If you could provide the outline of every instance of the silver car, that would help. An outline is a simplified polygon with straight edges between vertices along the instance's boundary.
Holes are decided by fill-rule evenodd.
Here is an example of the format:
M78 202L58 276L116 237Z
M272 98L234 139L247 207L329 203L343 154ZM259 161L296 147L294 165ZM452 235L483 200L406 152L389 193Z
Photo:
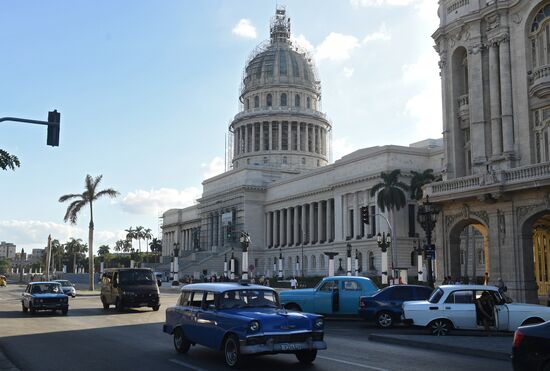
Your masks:
M63 292L65 295L73 297L73 298L76 297L76 290L74 286L74 284L67 280L55 280L55 282L57 282L61 284Z

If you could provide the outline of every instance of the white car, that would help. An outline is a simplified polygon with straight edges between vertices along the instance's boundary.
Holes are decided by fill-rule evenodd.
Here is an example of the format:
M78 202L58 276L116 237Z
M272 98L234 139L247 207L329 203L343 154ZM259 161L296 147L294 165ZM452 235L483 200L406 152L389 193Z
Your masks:
M500 294L497 287L482 285L444 285L436 289L427 301L412 301L403 303L403 322L417 326L427 327L433 335L441 336L446 335L453 329L483 329L483 324L480 320L481 316L477 313L475 301L479 299L485 290L493 297L495 323L491 325L501 331L514 331L520 326L544 322L550 320L550 307L545 307L540 305L513 303L509 299L507 300Z
M76 286L74 284L67 280L56 280L53 282L57 282L61 284L63 292L65 295L73 297L73 298L76 297L76 290L74 286Z

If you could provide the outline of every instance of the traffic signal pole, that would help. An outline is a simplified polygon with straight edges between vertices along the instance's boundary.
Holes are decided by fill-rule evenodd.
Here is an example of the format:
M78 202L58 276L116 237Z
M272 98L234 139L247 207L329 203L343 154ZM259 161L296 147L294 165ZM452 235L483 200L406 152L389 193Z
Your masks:
M55 110L48 112L48 121L33 120L21 118L13 117L0 117L0 122L8 121L17 122L29 123L33 124L46 125L48 126L47 135L47 145L54 146L59 146L60 119L60 113Z

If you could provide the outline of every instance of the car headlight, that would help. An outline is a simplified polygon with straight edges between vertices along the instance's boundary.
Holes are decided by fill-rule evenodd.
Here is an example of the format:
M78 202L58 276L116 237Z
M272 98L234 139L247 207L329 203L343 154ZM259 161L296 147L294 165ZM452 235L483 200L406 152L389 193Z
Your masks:
M259 331L260 327L260 323L257 321L251 321L248 327L251 332L255 332Z
M321 318L317 318L314 322L315 327L318 328L323 328L324 324L324 320Z

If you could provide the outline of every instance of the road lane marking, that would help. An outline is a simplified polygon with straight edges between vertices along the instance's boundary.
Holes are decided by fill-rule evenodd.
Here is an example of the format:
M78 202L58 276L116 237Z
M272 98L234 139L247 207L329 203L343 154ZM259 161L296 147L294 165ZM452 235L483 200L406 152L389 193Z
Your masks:
M199 368L191 364L175 359L169 359L169 361L180 365L191 369L195 371L208 371L208 370L201 368Z
M347 361L329 357L321 356L317 356L317 358L319 358L336 362L345 363L343 364L351 365L368 369L378 371L389 371L389 370L372 366L370 366L363 364Z

